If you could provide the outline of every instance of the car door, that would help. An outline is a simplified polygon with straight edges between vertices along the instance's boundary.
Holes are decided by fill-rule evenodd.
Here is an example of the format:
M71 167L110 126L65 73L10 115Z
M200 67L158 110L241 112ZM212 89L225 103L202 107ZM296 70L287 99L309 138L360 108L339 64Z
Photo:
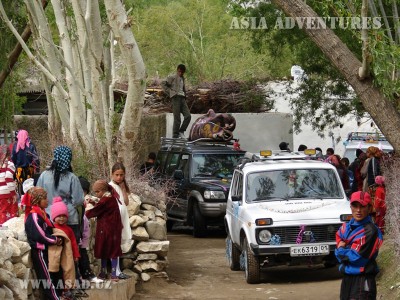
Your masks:
M170 195L171 200L170 202L168 214L183 220L186 217L187 213L188 202L187 198L189 182L188 173L188 167L189 155L182 153L171 153L167 159L166 170L166 175L170 178L173 185Z
M241 226L241 220L240 216L241 212L241 208L243 204L243 173L238 170L235 170L232 180L231 188L230 193L230 197L228 198L227 209L227 213L229 214L230 222L230 232L232 240L236 243L240 243L239 238L239 234Z

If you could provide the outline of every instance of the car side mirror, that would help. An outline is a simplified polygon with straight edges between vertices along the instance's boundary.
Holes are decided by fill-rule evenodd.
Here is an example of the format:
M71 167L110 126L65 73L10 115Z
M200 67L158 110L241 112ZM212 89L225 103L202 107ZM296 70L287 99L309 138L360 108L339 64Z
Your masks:
M177 180L181 180L184 179L184 174L182 170L175 170L173 174L173 178Z
M231 197L232 201L237 202L237 201L241 201L242 199L242 195L236 195Z

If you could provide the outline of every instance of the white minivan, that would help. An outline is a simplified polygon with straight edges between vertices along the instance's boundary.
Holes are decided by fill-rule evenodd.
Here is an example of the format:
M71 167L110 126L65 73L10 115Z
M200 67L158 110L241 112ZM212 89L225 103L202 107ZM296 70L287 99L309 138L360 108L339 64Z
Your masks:
M345 149L343 156L349 159L350 163L354 161L356 157L356 149L361 149L364 153L370 146L374 146L386 153L392 152L394 150L392 146L383 135L382 133L376 132L350 132L346 141L343 142Z

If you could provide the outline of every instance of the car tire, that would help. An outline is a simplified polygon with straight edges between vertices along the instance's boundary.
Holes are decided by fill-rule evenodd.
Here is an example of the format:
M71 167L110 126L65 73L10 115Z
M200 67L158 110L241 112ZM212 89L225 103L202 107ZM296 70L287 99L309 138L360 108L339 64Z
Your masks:
M170 220L167 220L166 223L167 232L173 231L172 230L174 224L174 221Z
M228 235L226 239L227 254L230 268L233 271L239 271L240 269L240 254L241 254L240 250L236 247L231 238L229 234Z
M198 238L205 237L207 233L207 227L206 222L204 218L201 214L198 204L199 203L195 203L193 206L193 236Z
M259 258L253 255L251 252L250 246L249 246L246 238L244 238L243 243L244 258L245 262L244 262L246 282L250 284L255 284L260 282L260 273Z

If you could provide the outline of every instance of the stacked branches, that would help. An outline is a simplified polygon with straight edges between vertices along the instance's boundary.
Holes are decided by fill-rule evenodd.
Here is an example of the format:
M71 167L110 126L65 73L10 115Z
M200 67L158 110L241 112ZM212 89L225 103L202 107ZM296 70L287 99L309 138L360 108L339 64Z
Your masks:
M266 99L265 92L262 87L254 82L244 82L232 80L221 80L215 82L207 83L203 83L197 86L187 88L187 102L191 113L196 114L205 114L210 109L222 113L227 112L231 113L248 112L267 112L273 108L273 101ZM164 94L159 86L148 87L145 99L145 110L149 113L171 112L172 105L170 99Z

